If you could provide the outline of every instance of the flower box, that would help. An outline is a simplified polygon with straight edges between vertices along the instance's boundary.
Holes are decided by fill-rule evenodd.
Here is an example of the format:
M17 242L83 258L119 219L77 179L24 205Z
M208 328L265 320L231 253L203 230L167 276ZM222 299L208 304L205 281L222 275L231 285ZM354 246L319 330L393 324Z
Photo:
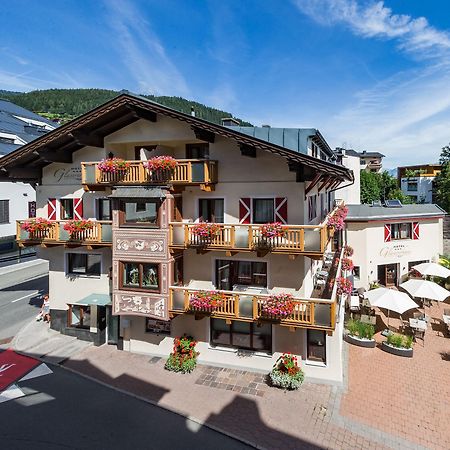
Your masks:
M376 347L376 343L375 339L372 339L360 338L357 336L352 335L348 334L344 334L344 339L349 343L360 347L369 348L374 348Z
M260 236L264 239L268 239L281 238L285 237L287 232L286 227L281 224L283 223L278 222L274 222L272 223L267 223L263 225L261 225L259 232Z
M338 286L337 289L337 294L340 295L347 294L351 294L353 287L351 282L348 278L341 277L337 279Z
M197 356L200 354L195 349L197 342L190 336L184 335L181 337L174 338L174 343L173 350L170 354L164 366L166 370L183 373L190 373L195 369L197 362Z
M226 296L222 293L217 291L200 291L191 295L189 301L189 308L194 311L209 313L214 311L223 306L226 300Z
M406 357L410 358L413 357L413 348L400 348L393 346L389 344L385 341L383 341L382 344L381 349L389 353L397 356Z
M215 237L220 233L221 227L219 224L206 222L200 222L193 225L190 229L191 234L199 239L200 243L208 243Z
M278 359L274 365L269 375L272 386L273 386L287 390L295 390L300 387L304 379L304 371L299 367L297 357L289 353L283 353Z
M148 169L151 177L152 181L169 181L174 171L178 165L177 160L170 156L158 156L154 157L143 163L144 167Z
M282 294L272 295L268 297L262 298L259 300L260 306L260 310L262 318L277 320L283 319L288 317L292 314L294 310L295 304L293 300L293 296L290 294L280 293Z
M29 233L30 237L38 235L40 236L52 226L52 222L44 218L39 218L35 219L32 219L25 221L21 224L21 229Z
M81 236L82 233L88 230L90 230L94 227L94 223L89 220L82 219L80 220L70 220L64 224L64 230L68 232L71 238L81 239L85 236Z
M349 258L345 257L342 260L342 266L341 264L342 270L348 271L352 271L354 267L353 261Z
M101 173L119 174L123 174L130 168L130 163L121 158L113 157L115 158L109 158L103 159L97 166Z

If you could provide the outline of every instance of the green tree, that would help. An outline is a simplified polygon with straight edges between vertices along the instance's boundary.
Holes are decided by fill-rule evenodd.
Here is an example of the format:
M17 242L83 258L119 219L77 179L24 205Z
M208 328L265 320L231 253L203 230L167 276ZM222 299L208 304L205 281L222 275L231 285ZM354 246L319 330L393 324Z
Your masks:
M450 213L450 144L442 148L439 163L443 165L441 171L434 180L436 192L436 196L437 204L446 211Z
M360 192L361 202L366 204L370 204L374 201L380 200L381 194L377 174L372 172L369 172L362 170L360 176Z
M392 199L397 199L406 204L411 203L410 198L404 194L398 186L397 178L390 175L386 170L381 173L369 172L362 170L360 179L361 187L361 202L368 204L374 201L379 201L383 202Z

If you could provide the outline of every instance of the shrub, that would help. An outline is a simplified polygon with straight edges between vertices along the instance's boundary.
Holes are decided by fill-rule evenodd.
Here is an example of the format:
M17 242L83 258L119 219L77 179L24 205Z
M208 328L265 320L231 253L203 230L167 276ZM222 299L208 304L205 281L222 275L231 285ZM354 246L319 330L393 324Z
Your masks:
M304 373L298 364L296 356L284 353L278 359L274 365L269 375L272 385L278 387L289 390L294 390L300 387L304 379Z
M191 295L189 302L190 308L195 310L208 311L210 312L222 306L226 300L226 296L224 293L217 291L198 291Z
M269 223L265 224L260 227L260 233L262 238L268 239L280 237L285 237L287 230L286 232L286 227L283 226L281 222L272 222L274 223Z
M199 353L195 350L196 342L191 336L184 335L181 337L174 338L174 345L172 353L169 356L165 364L165 369L176 372L187 373L191 372L195 369L197 361L197 357Z
M113 157L115 158L109 158L101 160L101 161L97 166L100 171L106 173L120 173L126 171L130 167L130 163L121 158Z
M264 316L280 318L285 318L292 314L295 304L294 306L293 296L290 294L281 293L281 294L269 296L260 300L261 308L261 314Z
M144 163L144 167L150 170L156 171L157 170L162 170L173 171L178 166L178 162L173 157L169 156L158 156L150 159Z
M350 319L347 323L347 328L349 336L354 336L363 339L367 339L372 340L375 333L375 329L373 325L364 323L358 320Z
M354 319L350 319L347 323L347 328L349 335L354 336L358 336L359 334L359 321L358 321Z
M399 334L396 334L392 333L387 336L387 338L386 342L390 345L397 348L409 349L412 348L413 342L413 337L411 336L407 336Z

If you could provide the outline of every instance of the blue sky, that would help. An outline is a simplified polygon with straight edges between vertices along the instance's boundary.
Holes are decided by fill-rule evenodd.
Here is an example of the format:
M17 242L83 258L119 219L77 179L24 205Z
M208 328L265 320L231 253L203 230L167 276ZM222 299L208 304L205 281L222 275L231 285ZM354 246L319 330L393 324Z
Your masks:
M390 167L405 164L436 162L442 147L450 141L450 2L446 0L282 0L177 1L173 0L62 0L58 2L19 0L5 0L2 4L2 26L0 30L0 89L26 91L34 89L92 87L129 90L139 93L178 95L231 111L237 116L258 124L268 123L274 126L319 128L331 145L381 152L387 155L385 166Z

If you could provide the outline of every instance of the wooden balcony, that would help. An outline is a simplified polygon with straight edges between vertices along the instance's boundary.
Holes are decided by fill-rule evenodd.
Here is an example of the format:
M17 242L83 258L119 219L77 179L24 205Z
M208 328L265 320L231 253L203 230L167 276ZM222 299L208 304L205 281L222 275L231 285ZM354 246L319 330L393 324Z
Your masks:
M332 235L333 231L324 224L316 225L286 225L286 236L267 239L261 236L261 225L253 224L220 224L220 231L216 236L210 239L201 238L193 234L192 230L195 224L191 223L172 222L169 226L169 246L174 249L196 248L202 251L225 251L229 253L255 251L260 254L273 253L279 253L291 255L306 255L315 258L320 258L323 254Z
M181 160L177 160L178 164L175 170L168 174L152 172L143 166L144 161L129 161L130 166L124 173L107 173L103 172L98 169L98 162L81 162L82 174L82 183L85 190L94 190L103 187L113 186L152 185L156 185L167 184L175 186L200 186L202 190L209 191L214 190L214 186L217 182L217 161L211 160L190 160L185 159Z
M94 226L90 229L70 235L64 228L66 221L52 221L51 225L48 229L31 233L22 229L22 224L26 221L16 221L16 240L21 247L39 245L44 246L65 245L68 247L85 246L95 248L93 247L112 246L112 221L94 221Z
M242 321L250 321L255 322L264 320L278 323L283 326L298 328L309 328L322 329L331 333L335 329L336 304L334 300L320 299L294 299L295 305L293 313L288 317L281 319L277 319L266 317L262 314L262 305L264 298L270 295L262 294L255 295L243 292L227 291L218 291L224 294L226 299L220 307L211 312L203 312L190 309L190 297L201 290L184 287L178 287L172 286L169 290L169 313L173 315L189 313L208 316L225 319L229 322L233 320Z

